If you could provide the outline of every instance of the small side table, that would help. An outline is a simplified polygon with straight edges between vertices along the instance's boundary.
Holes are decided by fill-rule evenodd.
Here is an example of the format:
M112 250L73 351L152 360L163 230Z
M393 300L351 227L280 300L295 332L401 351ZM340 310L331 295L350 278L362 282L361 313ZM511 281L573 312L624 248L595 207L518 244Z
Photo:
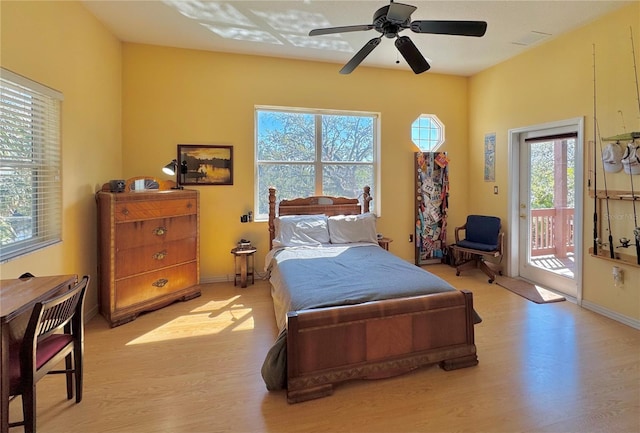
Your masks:
M247 248L234 248L230 251L234 256L234 286L236 286L239 278L240 280L240 286L243 288L247 287L248 280L248 276L250 276L252 285L255 281L254 277L255 259L254 255L257 249L253 247Z
M389 244L394 240L389 238L384 237L379 239L378 238L378 242L379 246L383 248L388 251L389 249Z

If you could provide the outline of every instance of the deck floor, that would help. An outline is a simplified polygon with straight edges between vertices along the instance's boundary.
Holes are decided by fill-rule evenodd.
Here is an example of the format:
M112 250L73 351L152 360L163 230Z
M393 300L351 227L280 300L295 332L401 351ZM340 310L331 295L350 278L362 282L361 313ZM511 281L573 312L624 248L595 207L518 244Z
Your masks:
M574 254L570 253L567 257L558 257L554 255L547 255L532 257L531 262L532 265L548 271L550 271L569 278L574 278L575 258Z

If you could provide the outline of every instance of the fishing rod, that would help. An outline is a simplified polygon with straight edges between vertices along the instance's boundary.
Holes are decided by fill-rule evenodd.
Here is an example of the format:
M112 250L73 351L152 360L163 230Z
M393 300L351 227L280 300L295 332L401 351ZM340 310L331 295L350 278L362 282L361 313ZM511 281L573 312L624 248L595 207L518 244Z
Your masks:
M597 169L598 141L600 144L600 155L602 155L602 142L600 138L599 129L597 121L596 108L596 79L595 44L593 44L593 75L594 87L593 92L594 98L594 254L598 255L597 221L598 193L596 186L597 186ZM608 234L610 258L614 259L615 257L613 242L613 238L611 230L611 221L609 207L609 198L603 159L600 158L603 168L604 189L607 217L608 228L609 236Z
M597 177L597 160L596 137L596 82L595 59L595 43L592 47L593 63L593 113L593 134L594 132L593 138L594 142L593 161L594 194L593 235L593 254L597 256L599 248L598 243L598 216L597 212L598 206Z
M615 258L613 239L611 228L611 220L609 206L609 199L607 183L606 172L604 168L604 161L601 157L601 161L603 169L603 176L605 199L606 207L606 211L609 236L608 234L609 246L610 258L613 259ZM602 147L602 140L600 135L599 126L596 119L595 123L597 132L597 139L599 143L600 150L600 154L604 153L603 152Z
M633 173L631 167L631 160L629 160L630 165L629 170L634 216L634 230L637 264L640 264L640 228L638 225L636 207L636 199L634 190ZM638 104L639 114L640 112L640 92L638 82L638 75L635 56L635 51L632 26L630 28L630 34L632 53L636 91L636 96ZM640 163L637 152L636 153L636 158L638 163ZM632 133L632 140L636 140L634 139ZM630 152L629 146L628 151Z

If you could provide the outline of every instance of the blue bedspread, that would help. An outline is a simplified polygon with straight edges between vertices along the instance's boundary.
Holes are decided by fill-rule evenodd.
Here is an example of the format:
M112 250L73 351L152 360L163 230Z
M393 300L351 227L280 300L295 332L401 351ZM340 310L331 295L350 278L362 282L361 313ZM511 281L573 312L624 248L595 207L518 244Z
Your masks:
M443 279L405 261L374 244L349 244L317 247L304 247L286 248L271 252L267 258L267 268L270 272L275 313L280 332L275 344L268 353L262 368L262 375L268 390L276 390L286 387L286 312L307 309L356 304L373 301L422 295L457 290Z

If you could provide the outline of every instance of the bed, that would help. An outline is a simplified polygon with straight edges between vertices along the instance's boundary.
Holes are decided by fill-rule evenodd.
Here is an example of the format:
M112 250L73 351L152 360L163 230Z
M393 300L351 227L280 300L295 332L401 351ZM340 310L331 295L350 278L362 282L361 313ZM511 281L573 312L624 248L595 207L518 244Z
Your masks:
M280 332L274 345L268 353L262 366L262 375L268 390L286 389L288 403L295 403L331 395L335 385L348 380L385 378L400 375L426 365L439 364L445 371L478 365L473 326L481 320L474 310L472 292L456 289L440 278L395 256L377 245L375 235L375 216L369 213L370 191L365 187L361 204L358 199L320 196L280 201L276 209L276 190L269 188L269 220L270 248L265 265L270 277L275 314ZM286 234L295 226L292 238ZM302 242L297 237L299 232L303 234Z

